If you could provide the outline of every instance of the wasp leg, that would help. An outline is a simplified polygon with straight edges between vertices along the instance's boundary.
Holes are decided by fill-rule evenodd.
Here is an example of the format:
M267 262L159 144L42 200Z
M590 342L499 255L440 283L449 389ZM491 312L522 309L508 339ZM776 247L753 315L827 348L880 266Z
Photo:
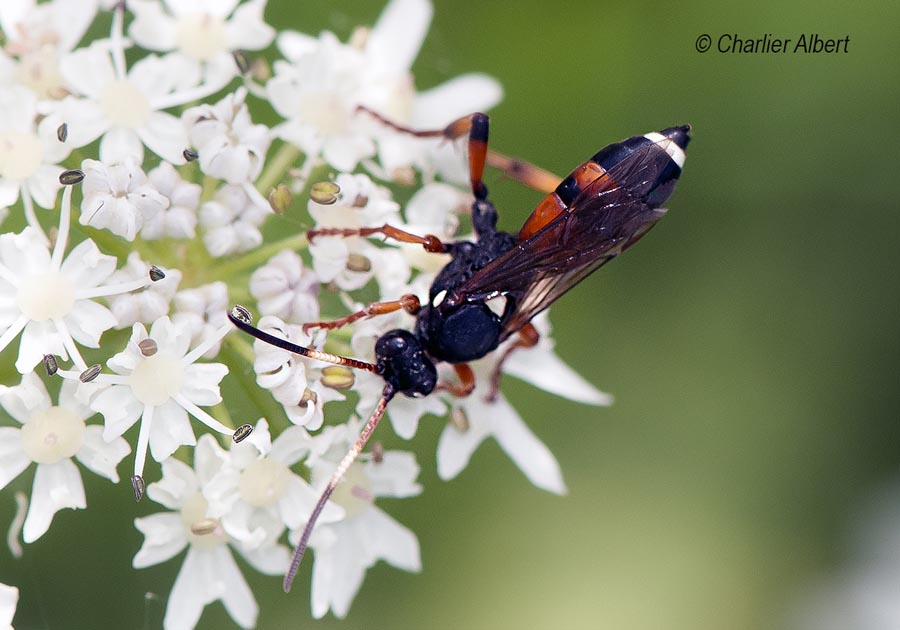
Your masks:
M360 319L373 317L394 312L402 309L413 315L419 311L420 307L419 299L414 294L407 294L394 301L370 303L366 308L335 320L331 321L310 322L303 324L303 331L307 332L313 328L330 330L342 327L352 323Z
M553 192L562 180L559 176L527 162L512 158L487 148L489 119L485 114L475 113L456 120L442 130L419 130L397 124L368 108L361 106L357 109L366 112L384 124L400 132L419 137L442 137L449 140L454 140L469 135L469 166L473 192L478 199L486 199L486 192L482 180L485 163L500 170L508 177L516 180L533 189L546 193Z
M540 335L536 328L530 323L529 323L519 330L517 339L505 349L494 368L491 380L491 388L486 398L490 402L495 401L499 393L499 389L502 376L502 366L514 350L521 348L530 348L536 346L540 338Z
M307 238L311 242L316 238L322 236L332 236L349 237L358 236L365 237L377 234L382 234L395 240L406 243L419 244L427 251L433 253L442 253L447 251L447 247L437 236L429 234L421 237L388 224L385 224L379 227L363 228L315 228L307 231Z
M437 384L436 389L449 392L452 395L458 397L466 397L470 395L475 387L475 376L470 366L466 363L458 363L453 366L459 381L459 382L442 381Z

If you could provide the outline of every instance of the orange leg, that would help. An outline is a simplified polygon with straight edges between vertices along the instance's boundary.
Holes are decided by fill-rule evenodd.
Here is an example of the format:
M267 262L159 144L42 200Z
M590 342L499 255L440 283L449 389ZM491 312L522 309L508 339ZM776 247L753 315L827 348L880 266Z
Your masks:
M528 348L536 346L539 340L540 336L536 328L530 323L529 323L519 330L517 339L505 349L503 353L500 357L494 369L491 380L491 388L486 399L490 402L495 400L499 393L499 389L502 376L502 366L512 352L520 348Z
M469 162L470 178L473 193L478 200L486 199L487 190L482 181L485 163L502 171L505 175L541 192L549 193L556 189L562 179L554 174L529 163L505 156L487 148L488 138L489 118L485 114L477 113L455 120L442 130L418 130L398 124L361 105L357 110L366 112L384 124L400 132L419 137L442 137L449 140L454 140L469 135Z
M390 225L385 224L379 227L365 228L315 228L307 231L307 237L310 242L320 236L335 236L348 237L357 236L366 237L375 234L381 234L402 242L422 245L426 251L433 253L441 253L446 251L445 246L437 236L429 234L423 237L405 231Z
M420 302L414 294L408 294L395 301L383 302L373 302L363 309L341 318L328 322L309 322L303 325L303 331L308 333L311 328L316 328L329 330L339 328L352 323L360 319L373 317L394 312L402 309L413 315L417 313L420 307Z
M470 366L466 363L457 363L453 367L460 382L450 382L442 381L438 383L436 389L446 391L457 397L465 397L470 395L475 387L475 376Z

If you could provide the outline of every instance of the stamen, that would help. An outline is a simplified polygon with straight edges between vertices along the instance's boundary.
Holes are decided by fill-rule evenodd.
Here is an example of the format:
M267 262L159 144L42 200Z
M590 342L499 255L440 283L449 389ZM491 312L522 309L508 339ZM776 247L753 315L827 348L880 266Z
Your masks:
M102 368L100 364L94 364L82 372L79 376L79 380L83 383L88 383L93 381L100 375Z
M141 278L136 280L109 285L104 285L76 291L76 300L89 299L100 297L106 297L130 292L151 286L151 282L146 279Z
M198 159L199 155L195 150L188 148L189 149L184 149L182 155L186 162L190 163Z
M133 489L134 496L136 502L140 502L144 496L145 490L145 482L143 478L139 475L136 474L131 477L131 481Z
M240 443L250 435L253 430L253 426L249 424L243 424L236 429L233 434L232 438L235 443Z
M231 324L227 322L216 330L214 334L204 341L182 358L182 364L186 366L191 364L207 352L211 348L222 340L232 329Z
M79 169L70 169L62 172L59 176L59 182L64 186L70 186L80 184L85 178L85 173ZM60 131L65 127L65 124L58 129L58 135L60 135Z
M199 536L208 535L214 533L219 526L219 524L215 519L205 518L191 524L190 529L193 534Z
M349 254L346 265L346 269L350 271L361 272L366 272L370 271L372 267L372 261L364 255L352 253L354 254Z
M325 386L337 390L346 390L352 388L355 382L355 376L351 370L341 366L330 366L323 369L321 383Z
M62 123L57 129L57 138L61 143L65 143L67 139L68 135L68 127L67 123Z
M190 414L195 418L212 429L220 433L232 436L236 431L226 426L214 418L209 414L180 394L177 394L171 398L186 410Z
M54 376L58 371L58 363L55 357L48 354L43 356L43 363L46 374L50 377Z
M274 212L279 215L283 215L290 207L292 202L292 195L290 189L283 183L279 183L277 186L269 191L267 198L269 205Z
M163 279L167 276L164 271L155 265L151 265L149 272L149 277L151 281L156 282Z
M69 354L71 359L77 368L81 370L86 370L88 366L79 351L73 339L63 318L57 318L52 321L56 327L59 334L62 338L64 346Z
M234 60L239 72L242 76L248 74L251 68L251 62L249 57L245 51L237 49L232 52L232 56Z
M149 357L155 355L158 351L158 345L155 340L151 338L147 338L138 343L138 347L141 353L145 357Z
M315 202L321 205L332 205L338 200L341 190L339 185L334 182L326 181L314 183L310 190L310 199Z
M450 414L450 424L458 431L463 433L469 430L470 424L465 410L461 407L453 407Z
M50 267L52 271L58 272L62 263L64 252L68 239L71 216L71 209L72 187L67 185L63 190L61 206L59 230L51 256L51 260ZM63 181L61 176L60 181Z
M142 475L149 443L150 432L152 425L155 406L145 406L141 419L138 440L135 449L134 475L132 478L132 484L135 490L135 497L136 501L140 501L143 496L144 490L144 484ZM140 481L140 494L138 491L138 486L135 485L136 479Z

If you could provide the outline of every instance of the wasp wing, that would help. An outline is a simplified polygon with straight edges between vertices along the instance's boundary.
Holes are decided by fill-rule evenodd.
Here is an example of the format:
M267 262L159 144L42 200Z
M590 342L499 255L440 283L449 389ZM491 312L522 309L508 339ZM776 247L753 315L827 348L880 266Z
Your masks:
M501 341L516 332L568 290L639 239L665 214L665 210L653 208L642 200L670 161L668 155L651 144L629 155L584 189L571 203L568 212L564 212L527 240L521 242L473 274L471 278L456 289L448 301L457 303L483 301L502 295L507 299L502 321Z

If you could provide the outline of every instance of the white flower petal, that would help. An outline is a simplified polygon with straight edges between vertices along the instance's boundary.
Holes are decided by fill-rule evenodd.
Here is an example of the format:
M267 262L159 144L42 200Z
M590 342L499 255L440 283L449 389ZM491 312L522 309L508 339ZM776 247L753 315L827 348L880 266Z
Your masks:
M149 116L146 124L136 133L149 149L165 160L177 165L184 163L183 151L188 147L188 137L180 120L174 116L165 112L152 112Z
M56 204L57 195L60 188L59 177L63 170L60 166L46 164L42 164L28 180L27 185L29 193L37 205L46 209L54 208Z
M138 163L143 163L144 151L141 139L135 130L121 127L111 127L102 137L99 153L101 161L108 164L115 164L133 160ZM133 240L133 235L128 239L129 240Z
M86 505L83 482L77 467L70 459L64 459L54 464L39 464L36 469L33 487L27 516L24 523L23 540L27 543L33 542L39 538L47 531L56 512L63 508L84 509Z
M5 629L12 630L12 621L16 610L19 594L18 588L4 584L0 584L0 629Z
M557 494L563 494L567 492L558 462L546 446L534 435L504 398L501 395L493 405L491 410L495 437L502 448L535 486Z
M232 618L243 628L253 628L258 614L258 607L248 586L227 548L222 546L210 549L202 549L191 545L172 588L164 620L164 627L168 630L193 630L205 605L221 599Z
M151 454L156 461L161 462L172 455L182 445L192 446L196 445L196 439L189 420L187 412L179 405L170 400L155 409L149 440Z
M396 74L402 76L410 70L429 28L433 14L433 8L429 0L391 0L383 10L367 38L365 52L374 64L377 71Z
M8 427L0 427L0 490L25 470L32 462L25 454L22 446L20 429Z
M487 75L476 73L472 73L459 76L433 88L419 93L415 99L411 123L416 128L428 129L441 127L456 119L478 111L485 111L499 103L504 93L498 81Z
M170 458L162 462L162 478L158 481L150 484L147 489L147 495L154 501L172 510L179 510L185 502L200 489L194 471L186 464L174 458Z
M97 394L91 401L90 406L94 411L101 413L104 417L105 423L103 435L104 440L111 441L119 437L136 423L143 413L144 407L134 396L129 386L113 385Z
M280 575L285 573L289 566L291 558L291 551L286 547L282 545L270 545L250 550L238 545L236 549L245 560L258 571L267 575Z
M131 448L127 441L120 437L110 442L105 441L102 436L102 430L100 426L93 425L86 427L82 446L75 456L82 464L95 473L109 479L115 483L120 480L116 469L121 460L131 452Z
M135 526L145 537L144 542L132 561L132 567L140 569L167 561L179 553L187 544L187 540L184 525L179 514L172 512L152 514L146 517L136 518L134 522Z
M383 453L382 460L378 462L371 460L365 464L365 472L372 484L371 489L373 494L378 497L392 497L401 498L415 496L422 492L422 486L415 481L419 474L420 468L413 453L398 451L388 451Z
M452 423L447 423L439 438L437 449L437 469L439 477L446 481L456 477L467 465L472 455L477 448L488 435L488 429L485 423L472 422L470 418L470 425L467 430L461 431L454 427Z
M612 404L612 396L597 389L561 360L550 348L538 347L513 352L503 366L504 373L510 374L546 391L581 403L607 406Z
M128 33L138 45L145 49L157 51L166 51L173 50L177 45L176 21L169 15L164 12L159 0L132 0L129 4L129 10L134 14L134 19L129 26Z
M419 545L416 535L410 530L402 525L374 505L365 513L365 525L368 535L367 540L369 548L374 556L382 559L396 567L409 572L418 572L422 569Z

